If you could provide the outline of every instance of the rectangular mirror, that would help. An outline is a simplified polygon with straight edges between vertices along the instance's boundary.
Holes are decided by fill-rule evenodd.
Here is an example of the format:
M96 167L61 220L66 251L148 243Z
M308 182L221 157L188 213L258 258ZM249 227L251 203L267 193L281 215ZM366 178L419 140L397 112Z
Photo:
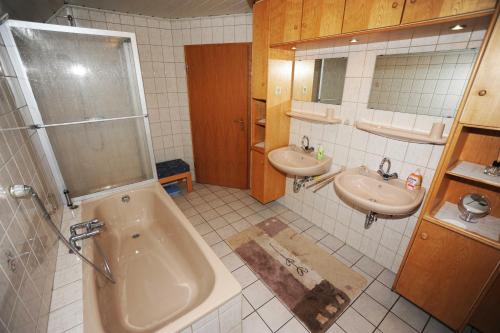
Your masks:
M368 108L381 110L446 117L454 117L459 103L470 75L478 51L473 49L466 50L442 51L408 54L382 55L377 56L368 104Z
M299 101L315 102L341 105L342 99L345 76L347 65L347 58L335 58L304 60L297 60L295 63L293 85L293 99Z

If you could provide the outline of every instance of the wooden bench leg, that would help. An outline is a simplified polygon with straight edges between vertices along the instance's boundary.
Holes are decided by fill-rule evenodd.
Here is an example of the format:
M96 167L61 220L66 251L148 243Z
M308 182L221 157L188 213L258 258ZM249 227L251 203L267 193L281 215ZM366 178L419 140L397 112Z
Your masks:
M192 192L192 177L190 172L187 172L186 174L187 190L188 192Z

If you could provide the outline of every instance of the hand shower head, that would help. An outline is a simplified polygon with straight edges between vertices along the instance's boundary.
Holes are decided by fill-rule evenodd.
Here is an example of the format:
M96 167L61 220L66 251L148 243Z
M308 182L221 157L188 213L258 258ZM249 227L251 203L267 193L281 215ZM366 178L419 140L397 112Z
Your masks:
M27 185L13 185L9 187L9 191L10 195L14 198L28 198L28 197L33 195L34 192L32 187Z

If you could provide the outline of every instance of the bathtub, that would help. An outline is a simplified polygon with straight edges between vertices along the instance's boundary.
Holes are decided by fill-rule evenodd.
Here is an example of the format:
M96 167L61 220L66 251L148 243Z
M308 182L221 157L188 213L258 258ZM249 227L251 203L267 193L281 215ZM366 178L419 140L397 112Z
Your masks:
M82 220L96 218L105 223L104 231L95 238L109 260L117 284L113 284L94 271L90 266L84 265L83 272L84 331L89 333L168 332L176 332L215 310L223 304L241 293L241 287L204 241L172 200L158 183L154 182L142 188L116 193L103 198L82 202ZM101 264L100 259L93 240L87 240L83 249L84 254Z

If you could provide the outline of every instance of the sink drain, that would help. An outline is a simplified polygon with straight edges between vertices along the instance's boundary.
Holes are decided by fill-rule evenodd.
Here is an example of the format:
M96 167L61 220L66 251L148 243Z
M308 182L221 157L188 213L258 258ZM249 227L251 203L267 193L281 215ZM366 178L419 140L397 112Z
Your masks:
M138 233L134 234L133 233L132 238L135 239L140 237L140 234Z

